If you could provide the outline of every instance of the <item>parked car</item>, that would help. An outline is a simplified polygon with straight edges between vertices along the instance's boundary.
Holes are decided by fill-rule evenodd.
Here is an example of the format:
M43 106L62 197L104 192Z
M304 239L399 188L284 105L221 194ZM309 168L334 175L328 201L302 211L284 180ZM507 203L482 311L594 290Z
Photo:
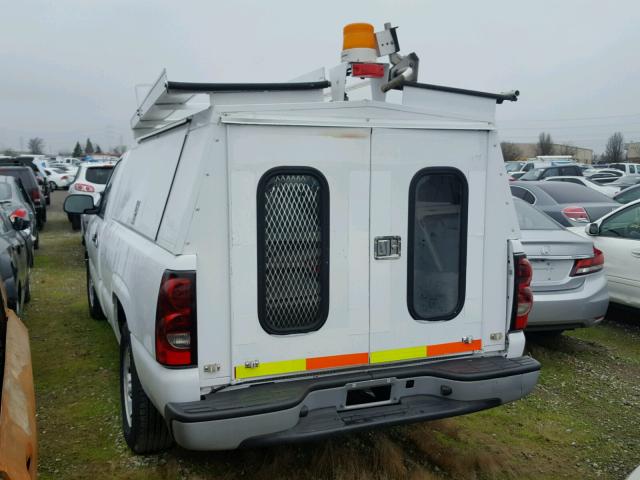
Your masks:
M617 208L619 204L612 199L590 188L572 183L539 181L535 182L528 182L519 181L510 183L511 193L515 196L533 205L565 227L577 226L585 224L596 219Z
M0 285L2 296L0 303L0 478L10 480L36 479L38 459L37 430L35 412L35 398L28 330L15 313L7 307L5 292Z
M543 180L550 177L565 176L582 176L582 170L578 165L572 164L566 164L568 165L557 166L550 166L542 168L533 168L519 179L523 181L532 181Z
M617 202L625 204L635 200L640 199L640 185L635 185L635 186L627 188L623 190L616 194L613 198Z
M625 175L612 182L607 184L607 187L615 188L617 193L622 191L630 187L640 184L640 175Z
M620 162L621 163L613 163L609 164L609 168L616 169L621 171L627 175L633 175L640 174L640 164Z
M598 249L603 252L607 260L606 274L611 302L635 308L640 308L640 200L636 200L623 206L583 228L573 230L584 235L588 235Z
M617 188L606 185L600 185L592 181L585 177L581 176L561 176L559 177L549 177L544 180L547 181L552 181L561 182L572 183L585 186L605 195L612 197L618 190Z
M90 195L96 204L100 201L101 195L113 170L114 166L110 164L96 163L82 163L79 169L78 173L69 187L69 194L81 194ZM72 230L80 230L81 226L81 215L68 214L68 218L72 225Z
M509 161L504 163L505 168L506 172L510 173L515 172L519 172L525 164L525 162L521 161Z
M493 123L496 100L515 99L515 93L506 96L438 88L412 82L412 94L389 115L382 101L344 101L343 80L331 83L333 102L324 102L321 93L327 83L262 85L248 84L233 87L234 104L241 105L240 125L222 122L222 99L169 130L149 118L158 100L195 89L224 97L229 85L174 83L162 77L135 115L134 134L147 136L120 160L97 208L91 195L69 195L64 203L67 213L91 215L84 237L87 253L87 286L90 311L95 318L105 315L121 345L121 406L125 441L138 454L164 448L174 440L187 449L211 450L315 438L336 433L461 414L516 400L531 391L537 381L539 363L523 355L525 326L532 296L528 286L532 270L521 249L517 220L504 176L503 160ZM433 131L427 122L432 105L445 120ZM279 120L263 125L253 119L275 108ZM298 111L280 104L286 91L295 94ZM462 108L473 121L471 130L457 113ZM292 120L304 111L304 127ZM477 131L479 118L486 122L487 131ZM325 108L331 108L331 125L324 119ZM385 119L377 127L366 119Z
M9 176L0 176L0 206L9 217L10 220L17 216L21 217L29 221L29 227L21 231L24 236L30 251L39 248L39 232L37 228L37 224L35 208L28 194L19 179ZM33 255L29 264L33 267Z
M51 191L45 175L41 170L40 164L46 161L46 155L24 155L14 158L23 165L28 167L33 170L45 200L45 205L50 205L50 195Z
M621 178L624 174L619 170L613 169L603 168L594 172L590 172L587 176L586 172L585 175L591 180L599 184L605 184L613 182Z
M25 237L21 232L30 227L30 223L23 215L14 215L10 218L4 210L0 209L0 276L4 284L8 306L20 316L23 310L24 305L30 301L30 262L33 257L33 253Z
M39 187L34 173L31 168L22 166L0 166L0 175L8 176L12 176L19 179L26 190L27 190L35 208L36 213L37 227L39 231L43 229L47 219L47 211L43 194Z
M49 190L52 191L59 189L66 189L70 185L73 180L73 176L65 169L64 170L56 167L49 168L45 168L44 170L49 187Z
M606 313L609 301L606 278L603 270L604 256L600 250L594 248L593 242L567 229L523 200L514 197L514 202L522 236L522 244L533 269L531 288L535 297L526 332L544 332L548 334L561 334L564 330L592 326L600 322Z
M519 171L517 172L510 172L509 175L509 179L510 181L514 181L519 179L527 172Z

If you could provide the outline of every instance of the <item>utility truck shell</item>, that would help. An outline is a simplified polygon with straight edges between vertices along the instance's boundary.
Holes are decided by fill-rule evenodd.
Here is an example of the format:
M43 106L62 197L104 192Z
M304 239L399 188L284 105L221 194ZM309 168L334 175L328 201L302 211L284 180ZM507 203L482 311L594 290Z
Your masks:
M398 80L391 86L402 90L402 103L386 103L384 89L392 75L383 63L384 76L371 78L372 100L345 101L345 81L355 61L348 59L331 72L331 83L318 72L300 82L270 84L213 84L170 82L163 73L134 116L133 127L139 143L119 161L97 208L89 197L70 195L65 207L68 212L93 214L85 232L90 309L95 318L105 314L121 344L123 427L128 444L139 453L169 446L172 438L188 449L231 449L241 446L317 438L334 433L464 414L519 399L535 387L540 365L523 354L526 319L531 301L529 264L525 259L494 123L495 104L516 98L514 94L491 94ZM170 115L186 110L193 96L208 95L209 106L176 122Z

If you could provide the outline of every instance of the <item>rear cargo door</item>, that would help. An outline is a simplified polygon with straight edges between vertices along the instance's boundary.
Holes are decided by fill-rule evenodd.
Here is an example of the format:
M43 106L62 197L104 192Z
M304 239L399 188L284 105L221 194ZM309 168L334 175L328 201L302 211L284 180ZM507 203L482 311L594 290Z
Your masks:
M231 309L232 362L235 381L244 381L367 364L369 349L369 229L370 129L316 127L230 125L228 132L228 161L231 249Z
M405 130L373 129L372 137L370 267L371 363L384 363L450 355L465 355L481 349L482 327L484 217L485 209L487 133L471 131Z

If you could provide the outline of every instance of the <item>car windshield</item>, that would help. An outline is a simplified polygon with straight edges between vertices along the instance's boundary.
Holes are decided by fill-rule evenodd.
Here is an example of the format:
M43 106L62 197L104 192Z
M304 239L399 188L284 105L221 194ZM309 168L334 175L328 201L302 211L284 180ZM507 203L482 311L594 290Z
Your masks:
M521 177L519 178L522 180L538 180L542 174L544 170L543 168L534 168Z
M520 228L523 230L558 230L562 228L561 226L545 214L536 209L535 207L518 198L514 198L514 203Z
M12 199L12 191L11 186L9 183L3 182L1 183L0 184L0 202L6 201Z
M113 167L111 166L106 166L102 167L89 167L86 172L85 177L87 181L96 184L105 185L110 177Z
M518 162L510 162L505 164L505 168L507 172L512 172L519 171L521 168L521 164Z

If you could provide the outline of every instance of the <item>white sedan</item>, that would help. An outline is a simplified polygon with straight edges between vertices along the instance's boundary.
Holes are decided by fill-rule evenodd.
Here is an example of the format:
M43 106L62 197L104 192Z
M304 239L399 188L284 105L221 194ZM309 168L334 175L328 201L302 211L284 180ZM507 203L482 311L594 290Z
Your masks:
M585 177L575 176L555 176L546 178L545 181L549 181L564 182L573 183L585 186L590 188L610 197L612 197L619 192L620 188L606 185L601 185L594 182Z
M599 249L604 253L606 260L606 265L605 269L608 281L610 298L612 302L640 309L640 200L636 200L617 209L595 222L588 225L584 230L580 227L573 227L572 230L583 235L587 235L593 240L595 247Z

